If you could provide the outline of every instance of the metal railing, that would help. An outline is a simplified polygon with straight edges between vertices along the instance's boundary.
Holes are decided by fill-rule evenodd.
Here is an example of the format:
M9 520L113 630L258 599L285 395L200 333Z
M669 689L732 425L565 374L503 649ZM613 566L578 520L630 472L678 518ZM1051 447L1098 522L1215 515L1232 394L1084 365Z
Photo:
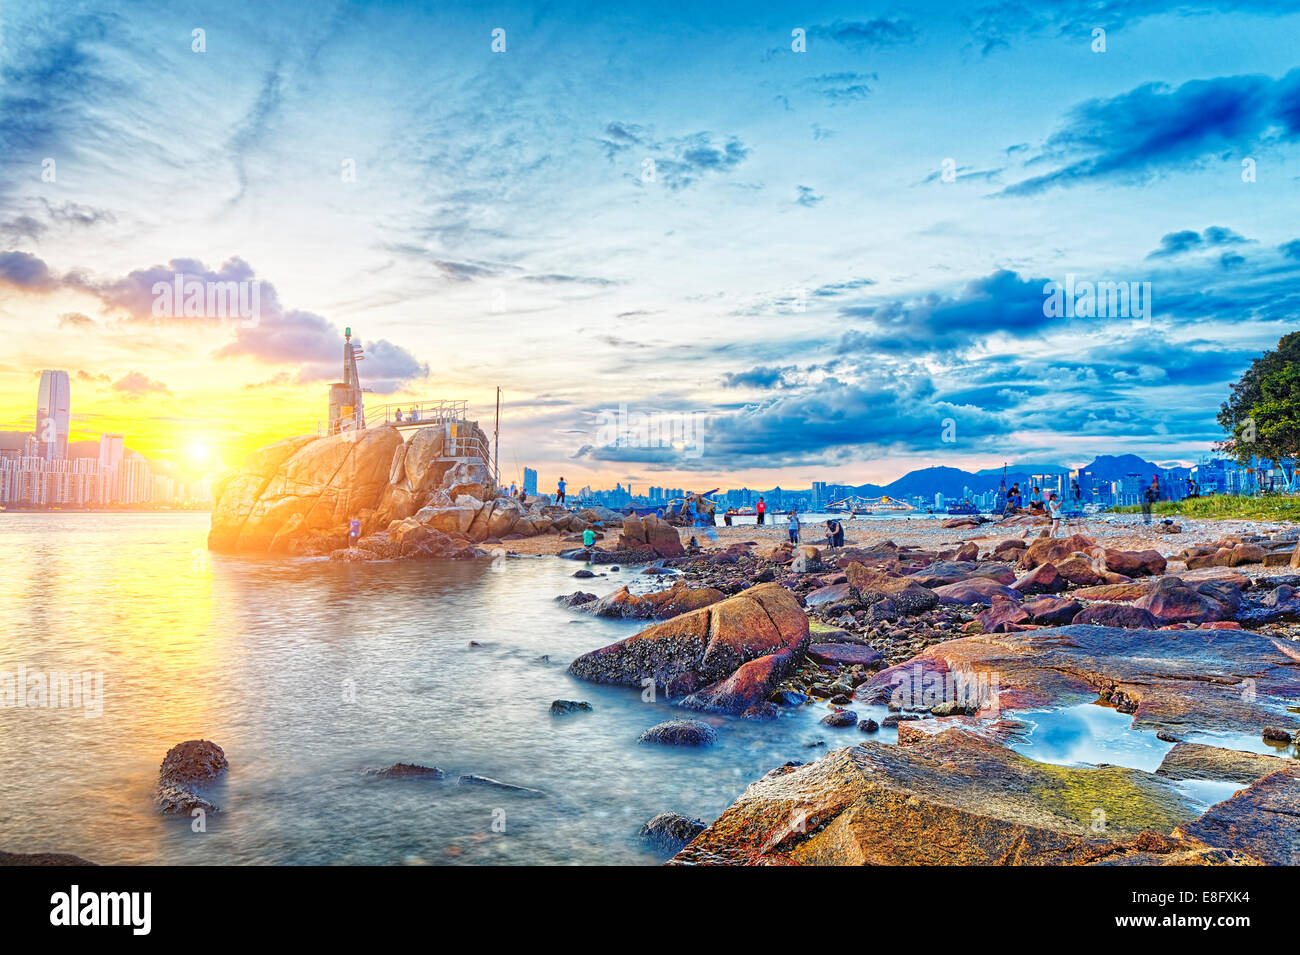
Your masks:
M462 433L459 424L468 420L468 400L435 399L422 401L384 404L366 408L364 423L366 429L387 426L401 429L451 425L441 460L476 458L482 461L490 472L494 471L490 441L464 428L466 433ZM330 422L318 422L317 435L324 436L341 431L352 431L357 420L353 415L341 418L336 429L331 429Z
M402 428L417 428L467 419L468 401L436 399L423 401L395 403L373 406L365 410L364 427L369 428L387 426ZM318 421L317 434L322 437L336 432L356 430L357 416L344 416L334 428L329 421Z
M449 400L439 399L414 402L388 404L374 407L367 411L365 419L367 427L385 426L412 427L467 419L468 402L464 400Z

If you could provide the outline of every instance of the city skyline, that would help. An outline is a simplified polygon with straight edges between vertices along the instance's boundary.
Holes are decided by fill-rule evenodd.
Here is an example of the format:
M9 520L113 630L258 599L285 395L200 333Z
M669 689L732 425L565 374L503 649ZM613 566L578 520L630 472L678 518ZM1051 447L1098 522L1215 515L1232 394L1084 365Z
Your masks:
M706 21L656 8L592 17L560 10L545 23L526 7L429 13L401 4L378 13L338 5L317 18L235 4L200 17L161 8L128 19L92 3L54 25L43 4L5 10L0 27L13 40L0 107L4 211L0 218L0 316L17 335L0 370L0 421L32 431L33 368L64 367L78 396L69 439L127 432L146 456L219 471L270 440L317 430L346 325L366 347L360 377L378 403L464 397L480 422L491 420L496 385L505 388L501 475L520 481L524 464L578 484L757 485L876 482L939 461L973 470L1020 458L1083 462L1100 449L1188 465L1222 436L1214 417L1233 379L1293 326L1300 253L1294 209L1298 14L1262 1L1226 12L1158 3L1080 9L1060 3L1014 17L931 4L871 14L834 2L798 13L747 5L711 10ZM601 442L600 417L621 408L698 428L697 445ZM1075 290L1098 291L1091 313ZM212 291L232 290L214 314Z

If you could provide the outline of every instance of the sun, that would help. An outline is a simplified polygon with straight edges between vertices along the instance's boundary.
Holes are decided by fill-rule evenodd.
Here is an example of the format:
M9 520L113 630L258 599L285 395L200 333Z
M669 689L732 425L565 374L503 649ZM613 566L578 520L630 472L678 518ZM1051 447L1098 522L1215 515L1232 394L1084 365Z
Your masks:
M209 444L205 439L199 438L190 439L186 452L188 460L194 464L202 464L207 462L211 456L211 448Z

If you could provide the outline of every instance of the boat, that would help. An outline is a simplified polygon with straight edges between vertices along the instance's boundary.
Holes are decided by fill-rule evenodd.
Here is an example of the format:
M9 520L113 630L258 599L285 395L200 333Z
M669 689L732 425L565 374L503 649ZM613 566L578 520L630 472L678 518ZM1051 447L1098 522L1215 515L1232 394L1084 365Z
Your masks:
M854 516L867 515L879 513L894 513L915 511L914 507L906 502L884 495L878 498L864 498L855 496L831 503L825 510L830 513L840 513L847 512Z

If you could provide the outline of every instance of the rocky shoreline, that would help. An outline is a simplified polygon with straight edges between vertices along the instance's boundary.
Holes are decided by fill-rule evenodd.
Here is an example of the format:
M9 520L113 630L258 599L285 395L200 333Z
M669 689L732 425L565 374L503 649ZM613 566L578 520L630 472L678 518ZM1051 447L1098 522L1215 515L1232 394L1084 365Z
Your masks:
M730 720L777 720L797 709L817 714L831 751L809 763L789 762L758 778L712 823L665 807L641 828L641 838L674 864L885 864L1256 865L1300 862L1300 526L1221 521L1150 525L1098 520L1066 537L1050 538L1044 520L1031 517L848 521L848 547L791 546L783 526L677 529L656 518L626 517L604 509L574 511L499 497L486 474L442 461L436 434L406 443L383 428L358 440L300 438L271 448L222 490L209 544L217 551L327 557L339 561L548 557L571 561L579 588L598 583L603 565L641 568L636 581L607 593L581 590L555 597L571 613L645 621L639 633L577 656L567 670L577 680L617 687L675 707L681 715L643 728L639 744L678 749L681 760L726 736ZM1010 747L1031 732L1025 714L1093 703L1130 716L1130 732L1153 734L1173 746L1155 772L1102 765L1058 766L1029 759ZM204 793L229 767L219 746L192 739L167 752L154 796L159 813L220 812ZM520 784L410 762L371 772L372 777L480 787L543 800L548 793ZM1190 781L1233 784L1234 795L1208 806L1195 804L1181 787ZM551 719L601 719L590 703L576 696L550 703ZM349 547L347 522L359 513L364 532ZM896 726L897 744L882 742L878 732ZM582 546L582 532L594 531L596 545Z
M976 521L931 522L908 543L884 539L838 550L724 538L699 552L659 559L648 570L673 575L664 589L621 588L602 597L581 592L558 598L576 612L655 621L640 633L575 659L569 671L579 679L646 689L684 709L747 719L773 719L789 708L818 707L829 732L859 735L815 762L780 766L755 783L720 817L683 843L671 864L917 864L1252 865L1300 863L1300 585L1300 528L1280 527L1261 533L1211 522L1191 544L1182 527L1145 531L1128 527L1053 539L1035 520L1017 517L993 526ZM1131 728L1176 744L1156 773L1105 766L1062 767L1031 761L1005 745L1028 728L1015 714L1089 703L1132 715ZM1172 783L1192 779L1238 783L1241 791L1201 812ZM853 705L886 706L899 733L897 746L871 739L880 726L854 712ZM1275 756L1181 740L1215 735L1255 739ZM669 832L693 833L668 806ZM665 826L646 823L662 846ZM894 521L875 532L908 532Z

